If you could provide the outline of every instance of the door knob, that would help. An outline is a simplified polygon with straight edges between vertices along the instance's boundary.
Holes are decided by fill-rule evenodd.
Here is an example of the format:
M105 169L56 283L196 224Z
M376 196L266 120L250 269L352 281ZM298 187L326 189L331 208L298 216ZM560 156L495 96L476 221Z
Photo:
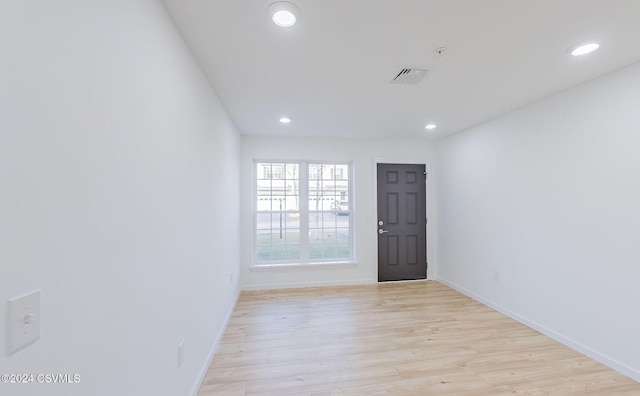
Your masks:
M384 232L385 233L390 232L387 230L379 229L378 232L381 236Z

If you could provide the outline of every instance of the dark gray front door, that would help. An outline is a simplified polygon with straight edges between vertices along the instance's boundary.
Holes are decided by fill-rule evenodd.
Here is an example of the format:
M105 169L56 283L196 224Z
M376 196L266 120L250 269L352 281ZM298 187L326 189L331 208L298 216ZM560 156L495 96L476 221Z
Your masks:
M378 241L378 281L387 281L425 279L427 267L426 256L426 178L424 165L390 164L378 164L377 173Z

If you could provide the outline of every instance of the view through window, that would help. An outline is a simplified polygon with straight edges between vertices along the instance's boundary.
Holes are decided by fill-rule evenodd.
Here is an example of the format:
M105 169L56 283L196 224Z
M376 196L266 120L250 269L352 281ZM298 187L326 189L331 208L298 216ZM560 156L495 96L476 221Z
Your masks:
M256 264L348 262L353 260L352 235L351 165L346 163L286 162L256 162Z

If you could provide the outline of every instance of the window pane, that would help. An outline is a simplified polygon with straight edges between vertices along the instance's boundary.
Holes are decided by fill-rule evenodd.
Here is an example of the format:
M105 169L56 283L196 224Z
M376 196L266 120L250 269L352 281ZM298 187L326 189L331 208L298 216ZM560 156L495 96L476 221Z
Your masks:
M256 230L260 231L263 230L271 230L272 225L271 218L272 217L271 213L258 213L257 216L256 226Z
M309 259L319 261L347 261L350 257L350 229L348 216L344 216L333 212L313 212L309 214Z
M310 163L309 168L309 261L345 261L350 259L350 220L349 187L349 164L316 164Z
M257 249L257 261L300 261L300 238L299 213L283 213L281 214L266 214L259 217L258 225L266 227L262 229L257 229L256 245ZM270 224L270 229L265 229Z
M299 203L299 164L283 163L256 163L256 207L257 211L256 218L256 258L258 262L300 261L300 224Z
M349 203L349 165L345 164L309 164L309 210L329 211L330 210L347 214L350 210Z

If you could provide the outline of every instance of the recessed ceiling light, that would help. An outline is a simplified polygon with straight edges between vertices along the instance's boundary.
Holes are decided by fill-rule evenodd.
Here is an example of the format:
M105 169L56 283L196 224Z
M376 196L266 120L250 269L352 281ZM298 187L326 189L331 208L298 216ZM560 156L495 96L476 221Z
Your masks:
M567 51L573 56L580 56L588 54L595 51L599 48L600 44L593 42L582 42L569 47Z
M286 117L281 117L279 121L283 124L287 124L291 122L291 118L284 116Z
M271 4L268 8L268 13L272 19L275 24L281 27L291 27L296 23L299 12L296 6L290 2L282 1L278 1Z
M427 124L425 127L425 129L430 130L432 130L436 128L436 125L432 123L431 124Z

